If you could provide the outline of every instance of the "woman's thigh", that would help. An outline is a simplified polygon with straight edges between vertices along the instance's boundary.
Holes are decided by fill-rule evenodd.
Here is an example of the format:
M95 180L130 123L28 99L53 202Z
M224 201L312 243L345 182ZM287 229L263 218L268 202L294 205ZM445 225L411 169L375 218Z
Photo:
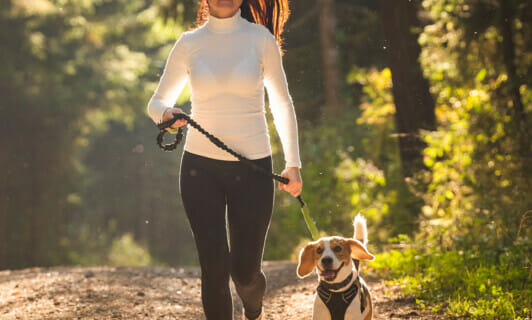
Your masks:
M179 183L181 199L197 245L200 262L203 265L213 262L223 263L227 258L229 253L227 244L226 221L225 215L226 211L226 203L224 190L215 177L210 159L204 158L185 152L182 158Z
M248 268L251 270L259 270L262 257L265 239L271 219L274 202L274 184L272 179L242 164L239 169L238 172L241 179L233 181L227 188L227 210L229 226L231 258L233 265L233 270L238 270L242 268ZM271 157L255 160L255 162L271 172L272 168Z

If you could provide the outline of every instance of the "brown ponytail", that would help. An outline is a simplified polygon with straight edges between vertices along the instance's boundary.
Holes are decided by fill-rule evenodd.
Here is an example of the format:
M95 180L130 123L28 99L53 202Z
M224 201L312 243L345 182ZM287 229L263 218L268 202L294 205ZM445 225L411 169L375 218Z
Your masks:
M241 7L241 16L250 22L265 25L275 37L282 53L282 45L283 41L281 35L283 32L283 28L290 14L290 10L288 4L288 0L243 0ZM208 18L209 10L207 0L199 0L199 9L197 13L196 24L196 28L204 24Z

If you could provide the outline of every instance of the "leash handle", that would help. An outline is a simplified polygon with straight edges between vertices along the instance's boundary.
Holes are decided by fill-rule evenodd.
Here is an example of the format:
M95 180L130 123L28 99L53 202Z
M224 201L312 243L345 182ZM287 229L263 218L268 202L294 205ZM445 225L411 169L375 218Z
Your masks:
M190 119L191 119L187 114L183 113L179 113L177 114L173 114L173 118L170 119L165 121L158 124L157 123L157 127L161 130L163 130L167 131L165 129L171 126L178 120L184 119L188 121Z
M157 144L162 150L167 152L175 150L177 146L181 141L183 137L183 131L182 127L179 127L178 131L175 138L174 142L167 144L163 144L164 135L168 132L166 129L172 126L177 120L181 119L185 119L185 117L189 117L185 114L182 113L178 114L174 114L173 118L156 125L159 129L159 133L156 138Z

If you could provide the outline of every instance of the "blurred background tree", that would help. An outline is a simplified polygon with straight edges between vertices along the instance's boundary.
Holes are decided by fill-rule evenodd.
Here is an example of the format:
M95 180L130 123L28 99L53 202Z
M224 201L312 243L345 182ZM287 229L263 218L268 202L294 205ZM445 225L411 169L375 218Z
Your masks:
M176 248L175 243L191 239L175 193L178 161L175 155L143 151L155 151L152 140L153 124L145 115L146 99L155 88L153 81L161 71L167 53L180 27L164 25L158 17L158 10L147 1L42 1L33 2L19 1L2 1L1 30L3 66L0 89L4 98L0 107L3 170L0 209L0 266L11 268L38 265L50 265L64 263L106 263L107 251L115 240L128 231L133 232L137 241L153 249L152 254L161 261L185 263L192 261L192 248Z

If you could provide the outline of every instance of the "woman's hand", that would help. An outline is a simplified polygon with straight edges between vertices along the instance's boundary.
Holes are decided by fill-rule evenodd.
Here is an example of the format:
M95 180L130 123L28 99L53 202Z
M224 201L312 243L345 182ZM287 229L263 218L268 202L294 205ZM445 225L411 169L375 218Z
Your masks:
M170 108L166 110L165 110L162 117L162 122L169 120L173 118L175 113L176 114L183 113L182 109L178 108ZM187 121L184 119L179 119L169 128L176 129L187 124Z
M284 184L279 181L279 190L284 190L288 192L293 196L296 197L300 195L302 188L302 179L301 179L299 167L286 167L280 175L287 178L290 180L288 184Z

